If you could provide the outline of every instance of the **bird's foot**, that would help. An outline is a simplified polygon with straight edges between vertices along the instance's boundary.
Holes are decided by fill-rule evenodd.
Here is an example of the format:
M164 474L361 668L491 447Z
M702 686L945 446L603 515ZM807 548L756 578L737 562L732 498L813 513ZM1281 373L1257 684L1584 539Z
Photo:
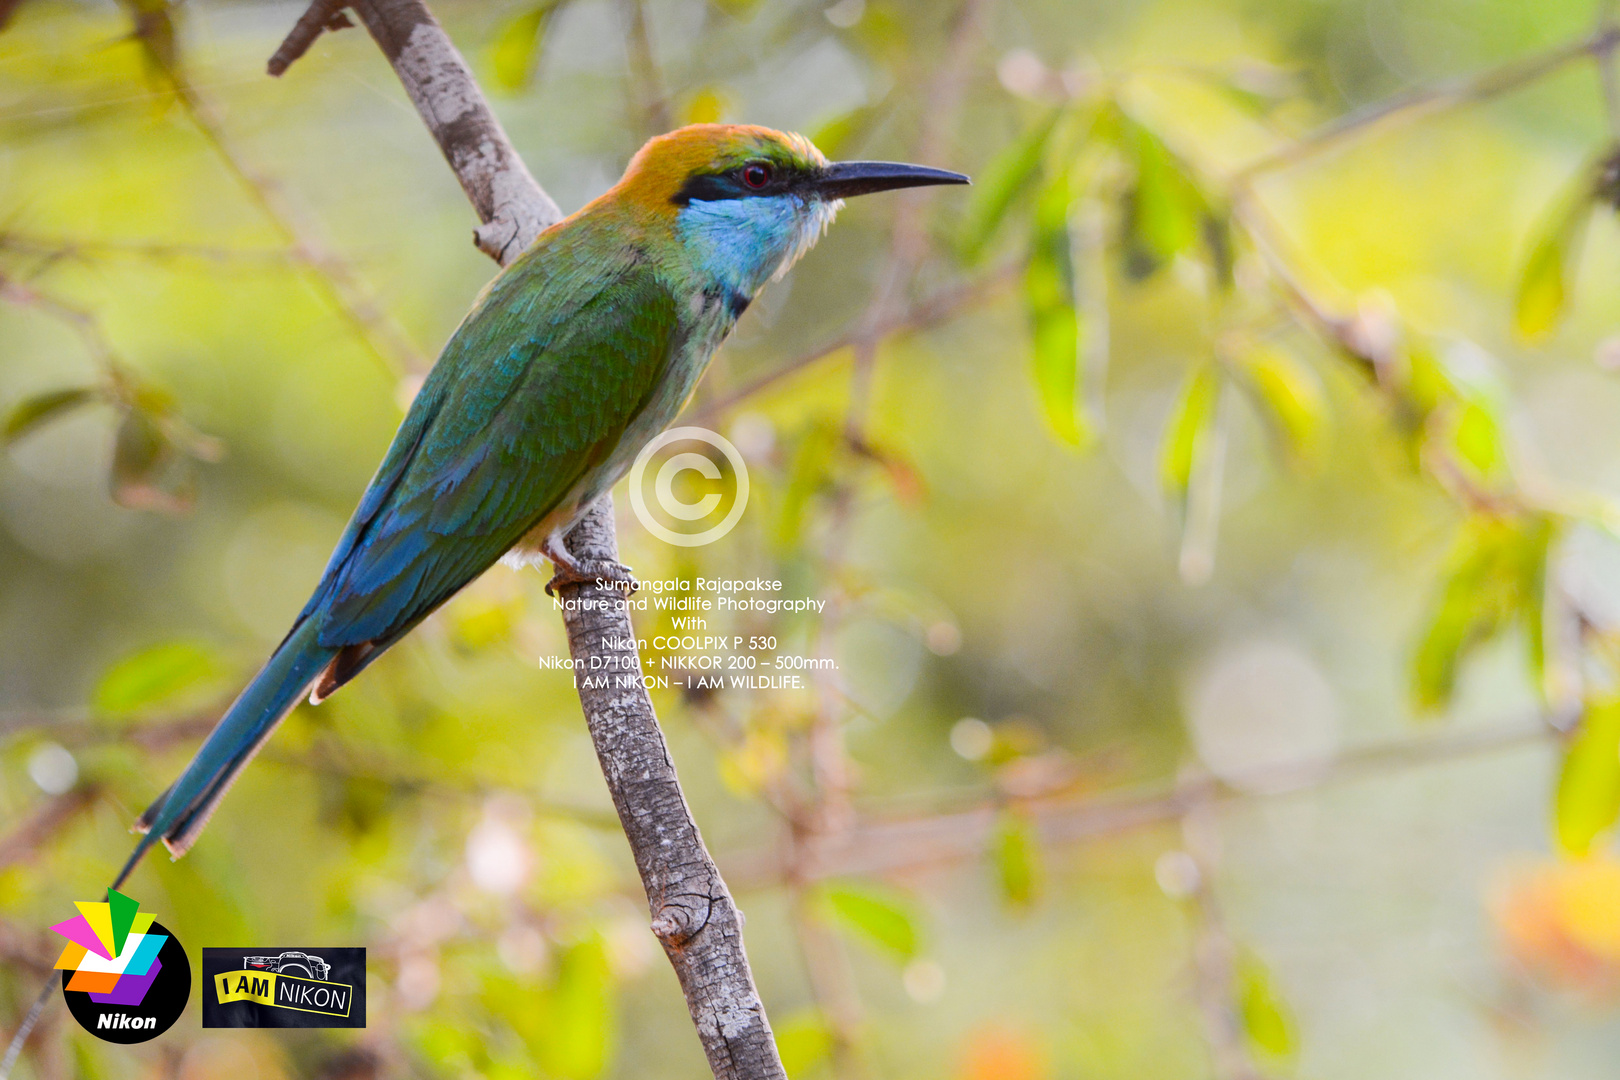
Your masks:
M560 536L554 534L543 544L542 553L554 564L555 573L545 586L546 594L556 597L558 589L601 581L624 592L627 597L640 587L629 567L611 560L578 559L568 552Z
M608 587L621 590L628 596L639 589L639 583L634 577L630 568L620 563L608 560L576 560L572 566L557 565L555 573L545 586L546 594L555 596L558 589L589 583L606 582Z

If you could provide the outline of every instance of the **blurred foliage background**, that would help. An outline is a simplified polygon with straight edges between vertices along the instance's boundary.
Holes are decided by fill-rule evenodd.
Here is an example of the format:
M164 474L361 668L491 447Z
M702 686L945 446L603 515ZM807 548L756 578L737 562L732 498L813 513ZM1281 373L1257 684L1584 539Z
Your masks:
M535 175L567 211L606 189L646 135L689 120L744 120L807 132L832 156L919 160L973 172L974 190L856 201L812 256L750 309L687 413L744 449L755 497L736 532L704 549L665 546L620 508L625 557L641 577L769 577L830 603L826 615L711 619L712 631L775 636L780 654L833 662L800 691L654 692L698 819L749 916L747 942L792 1077L811 1078L1611 1077L1620 1046L1620 869L1609 834L1620 806L1620 443L1615 48L1611 11L1582 0L964 0L547 0L541 3L438 4ZM301 605L427 364L494 269L468 242L473 216L382 58L359 30L328 35L280 81L262 66L301 8L283 2L0 2L0 370L0 1003L8 1037L56 953L44 928L97 891L129 848L128 822L167 782ZM129 888L197 953L205 945L368 946L370 1025L363 1033L202 1032L193 1018L137 1049L101 1045L52 1011L19 1067L26 1076L696 1078L707 1074L601 782L567 672L537 669L567 647L539 574L494 570L330 703L296 711L185 860L148 859ZM645 637L670 629L667 613L637 614Z

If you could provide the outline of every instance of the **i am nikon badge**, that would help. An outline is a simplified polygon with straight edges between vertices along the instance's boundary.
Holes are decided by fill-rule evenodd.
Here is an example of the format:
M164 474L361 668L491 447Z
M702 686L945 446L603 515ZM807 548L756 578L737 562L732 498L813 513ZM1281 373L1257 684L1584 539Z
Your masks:
M203 1027L365 1028L365 948L204 948L203 953Z

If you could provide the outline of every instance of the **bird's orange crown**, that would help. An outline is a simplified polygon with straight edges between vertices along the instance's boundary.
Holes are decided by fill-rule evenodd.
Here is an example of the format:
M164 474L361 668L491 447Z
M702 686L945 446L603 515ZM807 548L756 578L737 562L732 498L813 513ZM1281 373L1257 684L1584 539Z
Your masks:
M809 172L827 167L827 158L804 136L755 125L693 124L649 140L633 157L622 179L609 194L643 207L676 210L681 192L694 178L727 174L752 162L767 162L786 174Z

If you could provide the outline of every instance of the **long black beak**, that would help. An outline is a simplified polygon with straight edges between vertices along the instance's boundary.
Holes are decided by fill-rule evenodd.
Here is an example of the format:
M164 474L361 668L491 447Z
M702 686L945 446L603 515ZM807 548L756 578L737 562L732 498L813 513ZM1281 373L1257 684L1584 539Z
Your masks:
M834 163L825 168L816 182L816 188L823 198L831 200L890 190L921 186L971 183L970 178L963 174L921 166L901 163L856 161Z

